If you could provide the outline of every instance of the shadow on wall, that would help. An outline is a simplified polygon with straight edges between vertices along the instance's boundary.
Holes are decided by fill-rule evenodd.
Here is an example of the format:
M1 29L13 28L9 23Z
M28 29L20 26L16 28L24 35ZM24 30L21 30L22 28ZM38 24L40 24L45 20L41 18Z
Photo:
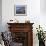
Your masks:
M2 0L0 0L0 31L3 31L1 30L2 26Z

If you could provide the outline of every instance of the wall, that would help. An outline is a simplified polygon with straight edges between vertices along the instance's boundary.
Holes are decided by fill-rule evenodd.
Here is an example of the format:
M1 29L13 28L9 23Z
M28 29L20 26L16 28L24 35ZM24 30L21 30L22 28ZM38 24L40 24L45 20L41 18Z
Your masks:
M2 0L0 0L0 31L2 31Z
M40 23L42 27L46 29L45 26L46 28L46 22L45 21L46 17L45 13L44 15L42 11L45 9L42 10L42 9L44 5L41 4L45 4L43 2L43 0L39 1L41 0L2 0L2 23L3 29L1 30L6 31L8 30L8 27L7 22L12 19L16 19L20 21L18 22L25 22L25 20L30 20L31 23L34 23L33 28L33 44L34 46L38 46L38 40L36 36L36 26L37 28ZM14 16L14 5L15 5L18 4L27 5L27 16Z
M40 0L40 23L43 28L44 31L46 31L46 20L45 22L46 18L46 0Z
M40 0L39 1L37 0L33 1L35 0L26 0L28 1L24 0L23 1L21 0L16 0L18 1L14 0L3 0L2 3L2 22L4 27L8 21L11 19L15 19L19 20L19 22L24 22L25 20L25 18L30 20L30 22L39 23L39 19L41 18L39 18L40 12ZM16 5L17 4L23 4L27 5L27 16L14 16L14 5ZM5 27L3 28L7 29ZM18 18L19 18L20 19L18 19ZM23 19L22 20L22 18L23 18ZM38 21L37 22L37 20L38 20Z

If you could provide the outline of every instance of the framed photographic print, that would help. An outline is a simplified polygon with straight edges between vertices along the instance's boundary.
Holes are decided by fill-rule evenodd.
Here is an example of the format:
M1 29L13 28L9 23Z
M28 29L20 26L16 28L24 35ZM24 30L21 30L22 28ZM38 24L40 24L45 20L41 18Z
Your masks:
M25 5L15 5L15 10L14 8L15 12L14 11L15 15L20 16L20 15L23 16L24 14L24 17L27 13L27 6Z

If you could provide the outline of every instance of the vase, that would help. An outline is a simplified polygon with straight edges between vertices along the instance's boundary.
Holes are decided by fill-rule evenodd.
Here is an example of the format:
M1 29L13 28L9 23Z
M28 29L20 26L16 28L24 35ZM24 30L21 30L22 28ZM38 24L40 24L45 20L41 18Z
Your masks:
M45 46L45 41L41 40L39 40L39 46Z

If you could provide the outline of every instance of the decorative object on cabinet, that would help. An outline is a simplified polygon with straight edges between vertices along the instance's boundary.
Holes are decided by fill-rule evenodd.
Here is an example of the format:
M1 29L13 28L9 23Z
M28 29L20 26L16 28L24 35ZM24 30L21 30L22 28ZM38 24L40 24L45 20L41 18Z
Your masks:
M14 14L17 16L22 16L25 15L23 16L27 15L27 5L15 5L14 8Z
M18 46L21 44L21 46L33 46L33 30L31 29L33 29L32 25L34 24L32 23L6 23L10 26L8 27L10 32L11 32L12 36L12 41L16 43L17 43Z
M30 23L30 20L25 20L25 23Z
M9 23L18 23L20 22L16 19L11 19L11 20L7 22Z

